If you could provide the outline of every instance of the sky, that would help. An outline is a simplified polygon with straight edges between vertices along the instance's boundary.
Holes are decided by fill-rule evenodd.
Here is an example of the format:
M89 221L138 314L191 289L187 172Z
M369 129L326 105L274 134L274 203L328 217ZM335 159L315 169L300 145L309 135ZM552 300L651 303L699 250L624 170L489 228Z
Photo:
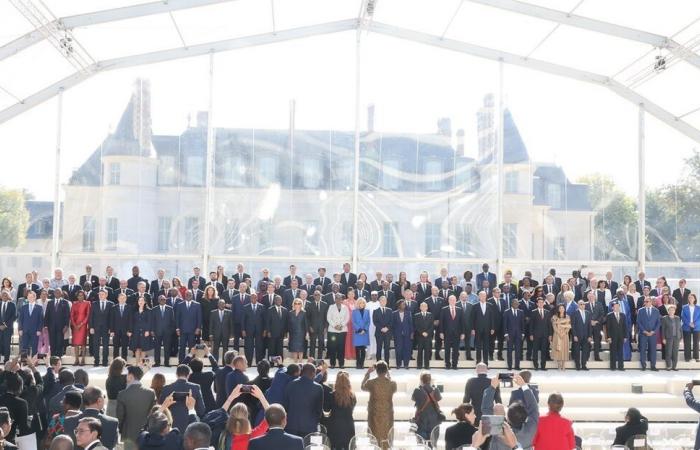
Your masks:
M355 32L344 32L217 54L214 59L213 120L214 126L248 128L288 128L290 99L296 102L296 128L353 131L355 123ZM504 104L511 112L533 160L562 166L571 180L596 172L610 175L625 193L637 193L638 108L608 89L515 66L503 66ZM476 156L476 114L486 94L498 91L499 67L495 62L377 34L361 34L360 80L361 128L366 129L366 106L375 105L375 129L380 132L435 133L439 117L450 117L453 131L465 129L467 155ZM651 63L658 52L645 45L564 26L554 29L554 24L458 0L380 0L373 20L496 48L611 76L641 56L640 62L617 77L622 83ZM61 182L85 160L117 124L137 78L149 79L152 90L153 134L179 134L209 103L209 57L199 57L101 73L64 93L61 133ZM214 6L172 14L187 44L268 32L274 27L279 30L357 16L359 0L241 0ZM28 189L39 200L53 199L54 154L57 138L57 102L54 98L0 125L0 148L4 169L0 185ZM692 41L700 32L700 1L677 0L665 2L622 0L584 0L575 13L669 36L694 23L675 37L680 42ZM163 15L76 29L74 37L96 61L183 45L170 17ZM71 68L47 42L0 62L0 110L14 101L2 89L22 98L71 72ZM646 119L646 187L673 183L683 171L682 161L698 144L647 114ZM700 91L696 87L700 71L679 61L639 86L639 92L679 116L700 106ZM0 45L31 29L27 21L6 1L0 4ZM63 16L91 10L96 3L85 0L45 0L54 15ZM536 4L568 10L580 2L571 0L532 0ZM105 8L140 3L134 0L100 0L99 6ZM687 115L687 120L700 128L700 113Z

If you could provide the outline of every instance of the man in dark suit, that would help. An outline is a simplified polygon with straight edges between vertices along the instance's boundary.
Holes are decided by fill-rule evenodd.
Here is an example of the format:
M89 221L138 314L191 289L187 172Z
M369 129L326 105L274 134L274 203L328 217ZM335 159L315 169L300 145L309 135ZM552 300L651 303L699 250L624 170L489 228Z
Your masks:
M232 324L231 311L226 308L226 304L224 299L219 299L217 306L217 309L215 309L210 312L209 323L209 339L213 347L213 355L217 360L221 360L219 349L223 350L221 356L225 355L228 350L228 345L232 330Z
M46 312L44 316L44 327L48 329L51 350L51 354L59 357L64 355L64 335L67 331L70 323L70 308L67 301L60 297L54 299L49 301L46 306Z
M678 288L673 291L672 295L676 300L680 308L688 303L688 295L692 292L686 288L686 280L683 278L678 281Z
M202 286L203 288L203 283L201 286L197 279L195 279L191 281L191 287L188 289L187 294L192 296L192 300L196 302L200 302L203 297L203 291L198 287Z
M459 343L465 338L464 331L464 318L462 309L456 306L456 297L452 294L448 299L448 305L442 308L440 317L439 330L441 337L444 341L445 345L445 365L446 369L450 369L457 370L459 355Z
M608 342L610 346L610 369L624 371L623 344L627 337L627 329L626 318L624 314L620 312L620 304L616 302L612 304L613 311L608 314L605 319L605 325Z
M380 288L377 292L379 299L383 296L386 297L387 301L386 303L387 307L391 309L395 309L396 305L396 301L397 299L394 292L391 288L389 281L384 280Z
M371 281L369 284L369 290L372 291L378 291L382 290L383 282L383 274L381 271L377 271L376 273L375 271L375 280Z
M246 359L252 363L253 361L260 362L264 357L264 344L263 340L265 333L265 315L264 306L258 303L256 294L250 295L250 303L244 306L241 322L242 337L244 338Z
M234 296L231 303L231 307L233 324L233 349L238 352L240 348L240 339L242 336L242 320L244 309L244 307L250 303L251 295L246 293L247 283L243 282L239 284L239 293ZM270 288L268 285L268 291Z
M205 284L200 286L203 286L203 290L206 290L207 287L212 286L216 291L218 296L221 297L224 289L224 285L218 280L218 276L217 272L213 271L209 273L210 280Z
M515 367L515 370L520 370L520 362L522 355L522 340L525 335L525 314L519 307L519 302L517 298L511 299L511 307L504 312L502 317L503 335L507 345L506 350L506 356L508 371ZM513 365L513 359L515 364Z
M165 281L165 270L160 268L157 272L157 278L151 281L149 289L150 297L154 299L158 298L163 287L163 281Z
M300 276L296 275L297 267L293 264L289 266L289 272L290 274L286 276L283 280L283 284L287 289L292 288L292 281L296 279L297 285L297 289L303 282Z
M357 281L357 275L351 272L351 267L349 263L343 263L343 271L340 276L341 290L342 294L346 294L349 287L355 288Z
M450 295L454 295L456 299L457 298L459 297L459 292L451 290L449 282L445 281L444 283L443 281L441 288L439 289L438 296L444 300L446 306L447 300L448 299Z
M32 291L36 293L40 290L40 285L33 282L33 277L31 273L27 273L25 276L26 281L18 285L17 290L17 296L15 300L22 298L27 298L28 291ZM75 284L75 276L73 275L73 284Z
M113 354L114 359L119 356L126 360L130 335L132 308L126 303L127 299L126 294L119 293L117 297L118 303L114 307L110 319L110 334L112 337L114 347Z
M16 436L23 436L30 433L28 422L28 405L27 401L20 397L23 387L22 380L18 374L9 371L3 375L5 387L5 391L0 397L0 407L7 408L13 421L10 431L3 437L7 439L11 442L14 441Z
M110 287L114 291L116 291L120 286L120 282L119 278L115 277L114 274L113 269L111 266L107 266L106 269L106 275L105 277L107 281L106 285Z
M248 450L268 450L273 449L300 450L304 449L304 442L302 438L285 432L284 430L287 425L287 416L284 407L278 404L272 404L265 412L265 418L269 427L268 432L264 435L250 440Z
M537 308L530 313L530 323L529 338L533 345L532 360L535 370L546 370L546 363L549 346L553 331L550 312L544 308L544 299L540 297L536 300Z
M243 264L238 263L237 268L237 272L232 275L231 279L233 279L235 284L235 286L238 290L239 285L247 278L250 278L250 275L245 272Z
M478 426L482 413L482 400L484 391L491 385L491 380L488 376L488 366L484 363L477 363L475 370L477 375L477 376L469 379L465 387L465 393L463 399L463 403L469 403L473 406L476 417L476 421L475 426ZM501 403L500 389L496 388L494 399L495 403Z
M17 312L16 307L8 292L4 291L1 296L0 311L0 351L3 356L3 362L7 362L10 358L11 350L11 342L14 331L14 324L17 319Z
M554 268L550 268L547 275L551 275L553 279L554 284L557 288L559 292L561 291L562 283L562 279L556 275L556 269ZM544 285L544 280L543 283Z
M175 317L174 308L167 304L167 298L162 295L158 297L158 305L151 310L153 328L154 350L155 368L161 365L161 346L164 353L163 357L165 367L170 367L170 351L172 347L172 330L176 328L175 323Z
M594 361L603 361L600 357L602 336L601 335L605 319L605 315L603 307L598 303L594 291L588 291L587 298L588 301L585 306L587 312L591 315L590 319L591 321L593 345L594 357Z
M646 297L643 303L643 307L637 313L637 324L640 359L641 370L646 371L646 363L647 355L649 360L652 371L657 371L656 364L656 354L657 334L659 333L661 324L661 317L657 308L652 305L652 297Z
M182 364L176 368L176 381L163 387L158 402L162 404L165 399L174 393L187 393L195 398L195 410L198 417L203 418L206 413L206 410L201 391L200 385L188 381L191 371L189 366ZM184 400L178 400L170 406L170 410L173 420L172 427L182 430L186 429L189 422L189 414L188 409Z
M472 320L473 328L471 332L475 338L476 358L477 364L483 361L488 366L490 350L490 337L495 334L495 313L492 305L488 304L486 300L486 293L482 291L478 294L479 301L472 309Z
M126 296L126 300L127 304L132 304L134 301L130 301L135 291L129 288L128 287L128 280L120 280L120 286L115 290L113 294L115 303L119 294L123 294Z
M318 277L314 281L314 285L321 286L323 295L327 294L331 291L331 287L332 281L329 277L326 276L326 268L320 267L318 270Z
M440 276L436 278L433 283L433 286L438 287L440 290L446 282L448 287L450 284L450 278L448 274L447 268L444 267L440 269ZM439 295L447 301L450 296L445 296L440 293Z
M245 372L248 368L246 357L242 355L233 357L232 364L233 370L228 373L225 380L225 398L229 396L238 385L249 384L249 380Z
M77 415L66 418L64 424L64 433L73 438L75 443L75 430L79 421L84 417L92 417L100 421L102 428L100 436L100 440L103 446L110 450L115 448L119 440L118 429L119 423L117 419L102 413L106 407L104 395L99 387L88 386L82 393L84 411Z
M309 354L312 357L316 357L322 359L325 346L325 333L328 327L327 313L328 311L328 304L321 299L322 296L321 291L318 290L313 292L312 300L307 303L307 310L306 314L309 330L310 347Z
M440 322L442 314L442 309L446 304L446 300L438 296L439 288L433 285L430 289L430 296L422 301L428 304L428 311L430 311L433 318L434 332L434 341L435 359L438 361L443 360L440 356L440 351L442 347L442 341L440 329ZM419 304L423 302L419 302Z
M296 278L292 278L290 282L290 288L285 290L282 297L283 301L283 305L287 310L291 310L292 306L294 300L299 297L301 290L298 286L299 284Z
M493 354L494 350L497 350L496 356L498 360L503 360L504 334L502 321L503 319L503 313L509 308L510 304L502 297L500 288L496 287L492 291L493 296L487 300L488 303L495 307L494 324L495 333L491 336L490 345L490 359L493 360Z
M301 289L306 291L307 293L308 298L312 298L314 293L317 288L313 281L313 276L310 274L306 274L305 277L305 282L302 286L301 284Z
M184 361L186 351L193 347L201 333L202 323L202 315L201 305L197 302L192 300L191 292L187 291L185 302L176 305L175 310L176 332L179 338L179 343L178 362Z
M75 275L71 274L68 277L68 284L63 286L62 289L66 299L73 302L78 291L82 290L82 285L77 285ZM19 296L19 290L18 293Z
M542 286L544 296L545 295L551 293L556 296L560 291L560 286L557 286L552 275L547 275Z
M265 316L266 325L265 328L267 336L269 339L268 356L283 356L283 341L288 332L289 320L289 310L282 305L282 298L276 295L274 304L267 309Z
M206 279L202 276L201 275L201 271L199 267L193 267L193 276L191 276L188 280L188 289L193 289L193 281L197 281L198 282L197 287L201 287L202 288L204 287L206 283Z
M93 274L92 273L92 266L88 264L85 268L86 272L86 273L80 276L79 281L80 286L84 286L85 282L90 282L92 286L97 286L98 282L98 276Z
M481 289L484 281L488 281L488 287L492 288L497 286L497 279L496 274L489 272L489 266L486 262L482 266L482 272L476 275L476 284L479 289Z
M431 296L432 290L432 286L428 279L428 273L424 271L420 273L418 282L416 282L416 290L414 294L415 298L413 299L417 302L420 303L427 298Z
M150 308L153 306L152 298L147 291L147 283L143 282L138 282L137 289L130 299L127 299L127 303L132 305L134 309L138 309L138 302L142 297L144 300L146 305Z
M148 285L148 280L140 276L140 270L138 266L132 266L132 277L127 280L127 287L134 292L136 291L139 282L144 282Z
M118 393L117 398L117 412L116 416L119 422L119 430L121 434L121 439L125 444L125 449L130 450L137 448L136 442L143 429L143 425L151 413L151 409L157 400L156 396L153 390L142 385L141 380L143 376L143 369L139 366L127 366L127 387Z
M366 300L364 301L369 301L370 297L370 291L366 289L366 287L363 281L362 280L358 280L356 284L355 295L356 295L356 299L363 298Z
M413 316L413 321L417 351L417 369L429 369L432 352L432 339L434 335L433 315L429 310L427 302L422 302L419 306L420 311ZM381 360L378 355L377 360ZM375 325L376 328L376 320ZM388 347L387 352L388 355Z
M232 301L233 301L233 297L239 293L235 286L235 279L231 278L227 280L227 285L222 292L220 296L223 300L224 299L227 306L227 309L231 309Z
M529 370L523 370L518 373L533 394L536 403L540 402L539 401L539 393L538 386L534 384L530 385L532 374ZM518 401L524 402L524 391L522 386L512 390L508 404L509 406Z
M387 307L387 301L386 297L382 296L379 299L380 307L374 310L373 313L372 320L375 326L376 354L376 361L384 360L389 362L390 354L391 328L393 320L393 313L391 309ZM431 330L432 328L432 320L431 322ZM428 340L428 344L430 347L430 343Z
M639 279L634 282L636 289L637 292L642 293L643 291L644 286L651 288L651 284L645 277L645 273L641 270L638 274L638 278Z
M473 306L468 299L468 294L466 291L462 291L458 297L457 305L462 309L464 318L464 328L463 333L465 337L464 343L465 355L466 360L473 360L471 352L472 348L472 335L471 331L473 330Z
M214 391L216 394L216 407L220 409L228 397L226 394L226 381L229 374L233 372L234 368L233 362L235 357L235 352L231 350L225 353L222 360L224 365L218 367L214 375Z
M111 287L107 285L107 279L104 277L100 277L98 280L98 284L89 292L88 299L92 302L99 300L99 292L103 291L107 292L107 297L106 299L110 301L114 301L114 291Z
M89 331L92 338L92 342L93 346L92 353L94 357L94 367L100 366L100 352L102 355L102 364L106 367L108 363L109 347L110 320L114 303L108 300L108 293L106 290L98 291L98 300L92 304L88 321Z
M316 375L316 369L314 365L308 363L303 365L301 372L301 376L287 385L285 389L283 404L286 410L295 412L288 421L285 430L289 433L298 436L303 437L318 430L319 421L323 415L323 389L320 384L316 383L314 379Z
M572 326L571 330L573 338L572 349L572 357L574 360L576 370L588 370L587 364L590 354L591 344L593 341L593 328L591 322L592 314L586 310L586 303L582 300L578 300L578 310L570 316Z

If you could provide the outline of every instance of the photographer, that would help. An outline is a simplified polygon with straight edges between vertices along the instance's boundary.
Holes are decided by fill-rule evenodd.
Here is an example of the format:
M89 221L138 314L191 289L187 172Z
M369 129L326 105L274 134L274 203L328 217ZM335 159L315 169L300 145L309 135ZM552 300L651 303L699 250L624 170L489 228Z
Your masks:
M694 386L697 385L695 381L687 383L684 391L684 395L687 405L691 408L697 412L700 412L700 402L695 399L692 391ZM696 436L694 448L700 448L700 422L696 431Z
M416 411L414 420L417 427L417 433L426 440L430 440L430 435L433 428L446 419L440 410L438 402L442 399L441 394L438 389L434 388L431 384L431 376L429 372L423 372L420 376L420 385L413 390L412 399L415 403Z
M494 396L499 385L499 376L492 377L490 386L485 390L483 395L482 410L482 415L505 415L508 423L516 437L519 444L526 450L532 448L532 441L537 430L539 418L538 405L532 392L529 387L521 376L516 374L513 378L513 381L523 393L523 402L517 401L509 406L506 413L502 404L494 404ZM514 448L500 436L494 436L490 443L489 450L508 450Z

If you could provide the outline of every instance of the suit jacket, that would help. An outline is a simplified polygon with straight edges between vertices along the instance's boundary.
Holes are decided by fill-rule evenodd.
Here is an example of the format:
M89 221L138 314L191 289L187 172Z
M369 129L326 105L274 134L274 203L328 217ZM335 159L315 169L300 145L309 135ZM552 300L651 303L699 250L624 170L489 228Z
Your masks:
M371 294L369 290L365 289L361 289L357 288L355 292L356 292L356 299L363 298L367 301L371 298Z
M203 297L204 292L200 289L199 288L195 290L196 289L189 288L188 291L193 294L192 295L192 301L200 302L200 301Z
M235 286L237 290L241 282L243 282L246 278L250 278L250 275L246 273L242 273L236 272L237 273L233 274L231 278L235 280Z
M425 288L422 282L416 282L417 289L414 298L415 301L419 304L427 298L431 296L432 286L430 282L425 282Z
M647 280L646 279L643 281L643 285L639 280L634 281L635 286L636 288L636 292L638 292L641 294L643 291L643 287L646 286L651 287L651 283Z
M402 322L400 316L400 311L393 311L393 318L391 330L394 338L396 339L400 337L413 337L413 329L412 316L407 309L404 312L404 318Z
M494 308L495 313L494 317L494 321L496 330L501 330L502 326L503 312L509 308L510 308L510 304L500 297L497 299L494 297L492 297L487 300L487 303L491 304Z
M296 298L298 298L302 289L300 287L293 291L291 288L285 290L283 294L283 305L289 310L291 310L293 302Z
M351 272L347 273L343 272L340 274L341 292L346 294L348 287L355 287L357 282L357 275Z
M176 326L180 331L182 333L194 333L196 329L201 329L202 325L202 311L201 306L198 302L192 301L188 310L186 301L175 305L175 316Z
M512 389L508 405L510 406L517 401L524 402L524 392L522 388ZM536 403L539 403L539 391L537 385L528 385L529 389L532 393L535 399Z
M44 326L48 327L51 330L55 330L62 329L69 326L70 320L70 308L67 300L63 299L58 302L56 299L47 301L46 312L44 316Z
M596 321L599 323L591 326L597 326L601 325L602 327L602 323L605 319L605 313L603 308L600 304L596 302L592 308L590 303L587 302L585 306L586 310L591 314L591 321Z
M0 312L2 311L2 305L5 304L5 309L4 313L0 313L0 324L2 324L6 326L10 333L13 333L14 328L14 324L17 319L17 311L14 302L10 301L4 303L0 303Z
M539 309L535 309L530 314L530 323L529 334L536 339L547 338L553 335L553 329L551 319L551 314L545 309L543 309L543 315L540 315Z
M7 408L13 421L11 430L7 437L10 441L14 441L16 436L21 436L29 434L30 430L28 424L28 404L24 399L9 393L4 393L0 398L0 406L8 407Z
M391 330L393 323L393 312L390 308L386 307L383 308L379 307L373 311L372 320L375 326L375 337L381 336L385 333L380 332L382 328L386 327L389 329L387 333L391 337ZM432 331L432 320L430 324Z
M206 279L202 276L201 275L197 277L193 275L188 280L187 286L191 291L193 284L193 282L196 278L199 282L198 287L198 291L199 290L203 289L206 284Z
M148 288L148 292L149 292L152 299L156 299L157 300L159 294L162 289L162 284L164 280L160 280L160 285L158 279L155 279L150 282L150 287Z
M113 291L117 291L120 287L120 281L117 277L111 276L113 277L106 277L107 279L107 286L109 286Z
M422 301L428 305L428 310L433 316L435 320L441 320L441 312L443 307L447 305L444 299L440 297L435 297L429 296Z
M304 376L301 376L287 385L285 389L284 396L283 405L287 411L294 412L288 416L286 429L295 432L303 432L305 435L316 431L318 427L319 421L323 415L323 389L321 385Z
M18 285L17 290L17 295L15 300L17 300L21 298L26 298L27 292L29 290L31 290L38 294L40 287L39 285L35 283L31 283L28 290L26 282ZM64 290L66 289L61 288Z
M322 300L320 301L317 307L315 300L307 301L306 313L306 319L310 328L310 333L312 328L314 333L323 332L328 326L327 316L328 308L328 304Z
M99 292L103 290L107 293L107 300L115 301L114 291L111 287L107 286L97 286L92 289L89 293L87 299L91 301L99 301Z
M495 330L496 320L496 312L493 305L487 302L486 305L485 314L483 313L479 302L472 306L472 319L473 329L478 333L490 332L490 330Z
M261 336L266 331L265 326L265 306L258 303L254 309L252 303L248 303L243 309L241 324L241 328L249 337L254 335Z
M431 312L426 312L426 316L424 318L422 313L420 311L413 315L413 321L414 331L417 337L423 338L422 333L427 333L427 336L424 338L431 340L434 336L435 328L433 324L433 316Z
M497 286L497 279L496 274L489 272L486 274L483 272L481 272L476 275L476 288L481 289L485 280L489 282L489 289L492 289Z
M18 329L24 332L35 333L43 328L43 312L42 306L35 304L30 317L29 311L29 303L25 303L20 310L20 315L18 323Z
M227 377L233 370L232 366L225 365L227 366L220 367L215 371L214 380L214 390L216 394L216 404L217 408L221 408L227 398L226 391L226 383Z
M553 283L552 285L542 284L543 292L544 295L551 293L555 295L556 296L560 291L560 287Z
M225 394L224 401L233 390L240 384L249 384L249 378L242 372L238 370L232 370L226 375L225 386Z
M133 276L127 280L127 287L133 291L133 292L137 292L138 285L141 281L142 282L146 283L147 288L149 284L148 280L140 276Z
M115 304L118 303L118 295L122 293L126 295L127 303L128 304L129 304L133 303L132 298L134 294L134 292L132 289L126 288L123 290L120 288L116 288L113 293L115 302Z
M83 390L75 385L69 385L65 386L62 386L58 392L50 398L47 405L48 411L50 415L61 412L64 409L62 404L65 398L66 393L70 391L74 391L82 394Z
M491 379L485 374L481 374L469 379L465 387L465 393L463 399L463 403L471 403L474 408L475 413L478 419L480 419L482 412L482 401L484 392L491 384ZM500 389L496 389L494 399L496 403L501 403Z
M65 294L65 299L67 299L74 302L76 294L81 290L82 290L82 285L74 284L71 286L67 284L62 287L62 290ZM19 294L19 290L18 288L18 292Z
M232 324L231 311L226 309L223 310L223 320L220 319L219 308L211 310L209 320L209 334L218 340L220 338L228 339L233 335Z
M200 385L182 379L178 379L172 383L164 386L160 394L159 403L163 403L164 399L174 392L191 392L195 399L195 410L199 418L203 418L206 413L206 409L202 395ZM173 419L173 426L184 431L189 423L189 413L184 401L177 401L170 408Z
M117 419L106 415L95 409L85 409L83 412L75 416L67 417L64 423L64 433L71 437L73 440L75 445L77 445L74 432L80 419L87 417L93 417L98 419L102 425L102 433L100 437L100 440L103 446L109 449L114 449L119 439L118 430L119 423Z
M133 308L129 305L124 305L123 314L119 303L113 307L112 312L110 316L110 332L124 331L128 330L130 326L131 322L131 317L133 313Z
M204 289L205 291L208 286L212 286L214 287L218 295L220 298L224 290L224 285L220 282L217 280L213 281L209 280L204 286L203 291Z
M456 305L455 308L455 316L453 320L449 305L442 308L440 318L440 333L444 334L446 340L452 341L460 339L460 335L464 333L465 329L465 324L464 311Z
M325 294L331 292L331 286L332 282L330 278L324 276L322 280L321 277L316 277L318 278L314 279L314 284L318 286L322 286L322 293Z
M688 296L691 292L690 289L684 288L682 292L680 288L676 288L673 292L672 295L676 300L679 305L684 305L688 303Z
M525 332L525 314L521 309L516 309L514 314L512 308L508 308L502 315L502 321L503 333L513 339L521 339L521 337Z
M218 369L217 359L211 353L208 357L212 371L192 372L188 378L188 382L197 384L200 388L206 411L212 411L217 407L212 389L212 386L215 381L215 373ZM192 359L192 355L187 355L181 364L189 364Z
M674 340L679 340L682 335L682 328L681 321L679 317L674 315L672 320L670 316L664 316L661 320L661 326L662 338L670 342Z
M621 341L626 338L628 330L627 329L626 318L624 313L619 313L619 321L615 319L614 312L610 312L606 317L605 323L606 325L606 332L609 339Z
M465 302L457 301L456 305L460 307L463 311L464 319L465 334L470 334L473 327L473 309L474 305L473 305L467 301Z
M242 294L238 293L240 294L234 296L231 305L231 310L233 314L232 318L235 325L240 325L242 321L242 318L245 306L250 303L250 294Z
M89 275L89 280L87 274L84 274L79 277L79 282L80 286L84 286L86 282L90 282L92 286L94 286L98 285L99 279L99 277L93 274Z
M248 450L267 450L274 449L297 450L304 450L304 442L302 438L284 432L284 430L280 428L273 429L270 429L265 435L249 440Z
M157 305L151 309L153 329L152 331L158 336L162 336L171 333L174 328L175 330L175 317L174 308L171 306L166 304L164 307L164 311L161 311L161 306Z
M125 442L135 443L142 429L153 406L156 402L155 392L149 388L144 387L140 382L136 382L129 385L117 394L117 417L119 425L119 430L122 436L122 440Z
M283 280L283 285L288 289L292 288L291 287L292 275L291 277L291 274L286 276ZM294 279L296 279L298 283L297 286L300 287L303 283L303 281L301 277L297 275L294 275Z
M646 308L642 308L638 311L637 318L637 328L639 333L646 332L652 332L657 333L661 325L661 317L658 309L653 306L649 308L650 314Z
M593 336L593 330L591 322L593 316L590 311L585 310L585 320L580 311L577 311L570 315L573 335L578 338L579 342L587 340Z
M686 303L681 309L680 315L682 320L683 328L683 332L697 332L700 328L700 307L696 305L693 313L691 318L690 307ZM689 327L692 322L695 325L694 328Z
M108 300L105 303L104 311L102 311L100 300L94 303L93 304L90 313L88 324L89 328L95 329L95 333L99 334L101 332L108 333L110 329L110 322L113 306L114 308L114 303Z
M265 328L267 332L269 332L272 338L283 338L288 331L289 323L289 310L283 306L280 306L280 312L277 311L277 306L270 306L265 313L266 319L266 324Z

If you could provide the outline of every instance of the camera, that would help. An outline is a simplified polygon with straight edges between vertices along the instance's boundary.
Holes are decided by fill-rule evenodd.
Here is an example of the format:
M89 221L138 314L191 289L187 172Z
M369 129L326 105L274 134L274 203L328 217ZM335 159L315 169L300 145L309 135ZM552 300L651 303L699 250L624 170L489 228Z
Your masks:
M484 415L481 419L482 434L495 436L499 435L503 433L504 416L490 415Z
M203 344L199 343L201 344L196 344L195 347L196 350L204 350L205 348L205 344Z
M436 387L436 388L440 393L444 393L444 385L438 384Z
M253 386L251 385L241 385L241 389L240 392L249 394L253 392L252 391Z

